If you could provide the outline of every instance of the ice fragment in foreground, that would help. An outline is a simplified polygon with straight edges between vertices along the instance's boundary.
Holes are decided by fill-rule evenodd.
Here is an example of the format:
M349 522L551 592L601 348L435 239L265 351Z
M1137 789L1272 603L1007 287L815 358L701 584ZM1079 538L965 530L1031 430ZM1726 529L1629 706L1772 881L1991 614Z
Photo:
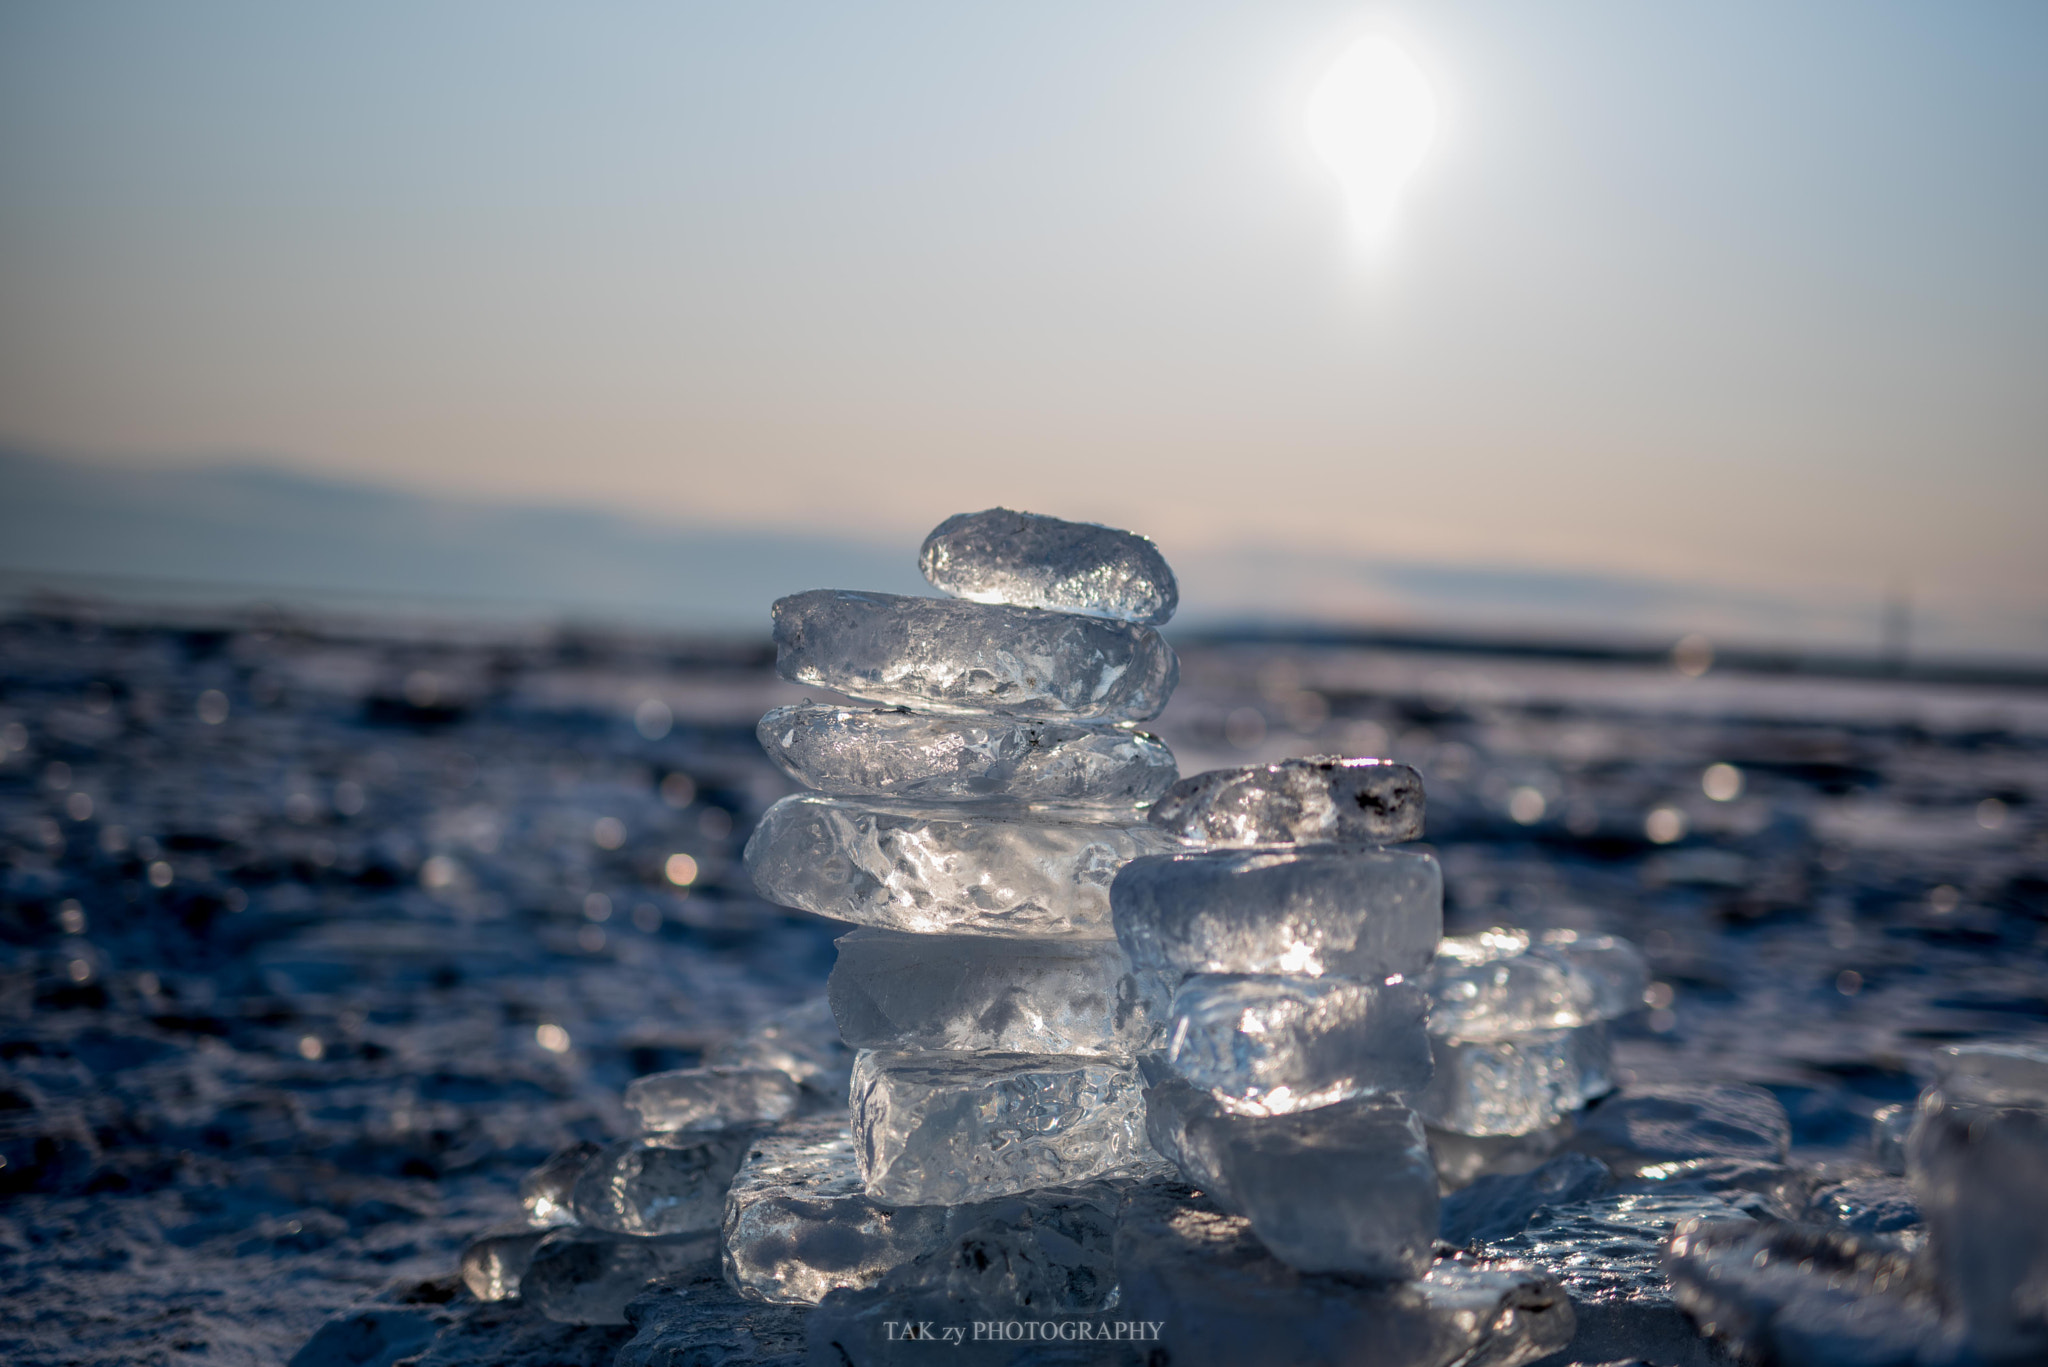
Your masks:
M1207 1091L1225 1110L1242 1115L1279 1115L1369 1094L1421 1091L1431 1076L1430 1045L1424 1029L1428 998L1408 983L1373 985L1343 979L1197 974L1184 980L1172 996L1166 1058L1180 1078Z
M842 1040L826 997L818 997L770 1017L759 1025L713 1049L704 1059L708 1067L735 1069L776 1069L796 1081L814 1098L844 1104L854 1055Z
M575 1218L570 1206L571 1192L577 1177L590 1160L599 1152L600 1145L586 1141L578 1141L558 1150L521 1180L519 1193L530 1224L543 1227L573 1223Z
M1855 1177L1827 1184L1810 1194L1804 1216L1809 1222L1829 1224L1847 1233L1874 1238L1875 1243L1887 1243L1909 1252L1925 1243L1924 1219L1905 1180L1891 1175Z
M855 1065L851 1116L858 1160L870 1197L889 1204L952 1204L1081 1181L1129 1166L1147 1155L1142 1094L1134 1065L1105 1056L862 1051Z
M1432 1128L1468 1135L1521 1135L1541 1130L1611 1089L1609 1040L1605 1024L1597 1023L1574 1028L1535 1032L1502 1039L1465 1043L1438 1037L1431 1039L1436 1072L1427 1088L1413 1102Z
M1573 1337L1573 1306L1543 1270L1458 1259L1436 1260L1419 1280L1372 1285L1347 1277L1301 1273L1272 1257L1245 1220L1168 1189L1143 1188L1126 1202L1117 1238L1117 1262L1124 1293L1117 1317L1160 1324L1165 1357L1176 1367L1230 1367L1283 1361L1297 1367L1445 1367L1457 1363L1520 1367L1562 1348Z
M1335 842L1394 843L1418 839L1423 831L1424 793L1421 777L1412 767L1394 761L1365 758L1310 757L1263 765L1212 770L1181 779L1153 806L1148 819L1186 841L1210 845L1241 846Z
M1298 1271L1352 1272L1378 1280L1417 1276L1429 1263L1440 1217L1437 1181L1420 1120L1404 1105L1372 1097L1276 1117L1231 1116L1208 1093L1168 1077L1147 1091L1147 1132L1154 1146L1174 1161L1184 1177L1228 1210L1243 1215L1272 1254Z
M1660 1166L1703 1159L1734 1159L1766 1164L1783 1164L1790 1148L1790 1122L1782 1105L1765 1089L1741 1083L1641 1085L1608 1099L1581 1117L1571 1147L1598 1156L1619 1174L1629 1178Z
M625 1307L652 1278L676 1275L715 1264L719 1249L715 1233L648 1238L570 1227L552 1231L536 1249L521 1281L521 1299L551 1320L574 1324L625 1324Z
M1938 1051L1940 1082L1922 1094L1907 1147L1909 1179L1925 1219L1933 1263L1948 1301L1961 1309L1974 1348L1990 1357L2048 1359L2048 1051L2022 1045L1966 1045Z
M742 1129L703 1133L680 1132L618 1141L604 1147L582 1170L572 1191L572 1204L579 1221L595 1229L635 1235L673 1234L718 1228L728 1185L756 1131Z
M1790 1224L1757 1225L1698 1218L1678 1225L1669 1241L1665 1257L1672 1296L1706 1334L1729 1342L1753 1359L1811 1367L1907 1367L1911 1364L1964 1361L1954 1328L1942 1324L1938 1295L1923 1270L1898 1249L1842 1232Z
M1113 528L998 508L950 517L925 538L918 563L927 580L946 594L979 603L999 603L1053 609L1158 626L1171 618L1179 601L1176 580L1166 561L1149 539Z
M1177 771L1173 755L1163 742L1148 733L1118 726L1001 715L975 717L917 712L906 708L861 709L806 703L774 708L759 723L756 734L769 757L789 775L810 788L837 795L947 801L993 797L1033 803L1075 803L1135 807L1152 802L1174 781Z
M1150 1046L1160 1027L1163 1003L1152 1001L1126 973L1123 954L1114 940L1001 939L988 936L915 935L883 930L859 930L837 940L838 956L829 980L830 999L845 1041L858 1049L1128 1054Z
M1433 1001L1431 1033L1459 1041L1500 1040L1532 1032L1576 1026L1620 1017L1640 1007L1648 973L1636 948L1619 938L1555 930L1534 938L1525 930L1498 927L1477 934L1444 938L1427 978Z
M1132 861L1116 876L1111 896L1116 934L1135 968L1157 972L1328 975L1371 981L1418 972L1431 963L1442 925L1442 877L1434 857L1415 851L1307 847L1287 852L1216 851L1153 856Z
M1699 1195L1624 1194L1538 1209L1522 1233L1479 1244L1482 1256L1517 1260L1550 1272L1570 1295L1578 1324L1566 1361L1594 1363L1621 1359L1690 1364L1717 1361L1673 1299L1663 1267L1664 1246L1676 1225L1695 1218L1751 1222L1733 1207L1715 1197Z
M460 1276L470 1292L480 1301L502 1301L519 1295L521 1278L529 1265L540 1241L549 1233L548 1229L527 1225L494 1229L472 1239L463 1249L460 1259Z
M643 1129L652 1133L713 1130L740 1124L778 1121L792 1114L800 1099L799 1083L780 1068L699 1067L652 1074L635 1079L625 1090L624 1105L637 1115Z
M746 862L758 890L770 901L857 924L909 932L1021 936L1073 935L1109 938L1109 884L1126 860L1170 846L1170 837L1137 821L1105 820L1101 810L1081 808L1018 810L900 806L800 793L770 806L746 847Z
M884 1206L868 1199L844 1116L790 1124L756 1141L728 1191L723 1224L724 1265L729 1282L753 1299L784 1303L815 1303L832 1289L873 1287L891 1270L936 1247L945 1225L946 1210L936 1206Z
M990 711L1080 719L1143 721L1163 709L1178 680L1178 659L1157 632L1148 627L1034 609L837 590L815 590L777 600L773 609L778 672L788 680L879 703L955 711Z

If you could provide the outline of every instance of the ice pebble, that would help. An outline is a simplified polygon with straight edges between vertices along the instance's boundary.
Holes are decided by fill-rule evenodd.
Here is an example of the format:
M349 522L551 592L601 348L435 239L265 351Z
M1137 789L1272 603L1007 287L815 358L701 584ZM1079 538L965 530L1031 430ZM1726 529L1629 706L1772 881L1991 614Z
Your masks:
M1424 1028L1428 1002L1419 988L1403 982L1373 985L1343 979L1202 974L1185 978L1173 995L1167 1029L1167 1060L1177 1076L1208 1093L1226 1110L1239 1115L1275 1115L1310 1109L1369 1094L1419 1092L1429 1081L1432 1068L1429 1041Z
M712 1132L679 1132L617 1141L602 1148L580 1172L571 1194L571 1205L579 1222L595 1229L634 1235L668 1235L718 1228L722 1217L727 1188L756 1132L749 1128Z
M540 1165L525 1175L519 1186L519 1194L530 1224L542 1227L573 1223L575 1218L571 1206L571 1194L575 1181L589 1161L600 1151L600 1145L587 1141L578 1141L556 1151Z
M620 1325L627 1323L625 1309L654 1278L682 1275L714 1265L719 1251L715 1233L649 1238L570 1227L552 1231L539 1243L521 1281L521 1300L549 1319L569 1324Z
M1469 1043L1436 1037L1431 1040L1435 1071L1429 1086L1413 1102L1432 1128L1464 1135L1523 1135L1543 1130L1612 1089L1609 1035L1603 1023L1543 1031Z
M1165 560L1150 539L1110 527L997 508L952 516L927 535L920 552L919 567L930 584L951 596L979 603L999 603L1058 610L1151 625L1163 624L1171 618L1179 601L1176 580Z
M1421 777L1412 767L1390 760L1320 756L1255 766L1211 770L1178 780L1150 809L1150 821L1186 841L1205 845L1245 846L1351 842L1386 844L1419 839L1423 831L1424 793Z
M465 1285L479 1301L500 1301L519 1296L521 1280L540 1242L550 1232L548 1228L526 1225L494 1229L472 1239L464 1248L460 1256L459 1271Z
M627 1086L623 1102L648 1133L714 1130L735 1125L783 1120L795 1110L801 1098L799 1082L780 1068L711 1066L668 1071L639 1077Z

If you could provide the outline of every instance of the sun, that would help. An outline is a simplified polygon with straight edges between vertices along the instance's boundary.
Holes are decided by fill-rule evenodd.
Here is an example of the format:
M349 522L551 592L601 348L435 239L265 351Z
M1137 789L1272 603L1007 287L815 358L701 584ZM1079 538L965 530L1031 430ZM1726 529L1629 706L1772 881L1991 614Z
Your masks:
M1375 33L1359 39L1341 54L1311 91L1304 120L1310 146L1339 183L1354 232L1367 243L1383 239L1392 224L1403 190L1425 158L1435 138L1438 120L1437 97L1418 63L1394 40Z

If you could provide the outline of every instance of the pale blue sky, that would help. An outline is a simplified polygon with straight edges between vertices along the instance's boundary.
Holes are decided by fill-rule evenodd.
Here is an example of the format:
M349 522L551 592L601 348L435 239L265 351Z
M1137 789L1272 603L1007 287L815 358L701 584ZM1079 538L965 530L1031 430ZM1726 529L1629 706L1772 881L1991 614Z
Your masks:
M598 505L654 518L912 540L949 511L1001 502L1136 526L1189 556L1232 546L1703 581L1746 592L1873 599L1898 580L1926 606L2037 649L2048 635L2048 7L2026 3L1095 3L1013 5L27 4L0 6L0 441L34 449L155 461L225 454L464 495ZM1322 66L1366 30L1404 42L1437 87L1444 121L1385 259L1361 264L1298 129L1302 98Z

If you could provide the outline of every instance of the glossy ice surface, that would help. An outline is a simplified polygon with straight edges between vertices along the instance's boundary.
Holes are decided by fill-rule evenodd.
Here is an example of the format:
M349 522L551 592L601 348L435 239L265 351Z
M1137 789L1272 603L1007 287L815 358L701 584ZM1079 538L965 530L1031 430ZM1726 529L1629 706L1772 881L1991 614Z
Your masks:
M778 671L788 680L874 702L960 712L991 711L1070 719L1143 721L1162 711L1178 680L1178 662L1171 648L1149 627L1036 609L827 589L785 597L773 606Z
M927 580L946 594L971 601L1038 607L1155 625L1170 620L1179 601L1176 580L1166 561L1149 539L1113 528L998 508L951 516L926 538L918 562Z
M1098 808L1018 809L902 805L801 794L783 798L765 813L745 852L756 887L767 900L860 925L914 932L1020 936L1064 935L1109 937L1109 884L1126 860L1171 846L1170 837L1138 821L1107 819Z
M862 1051L854 1071L852 1121L858 1161L871 1198L890 1204L951 1204L1083 1181L1130 1166L1146 1156L1144 1105L1137 1072L1131 1063L1105 1056Z
M756 730L763 749L778 766L805 786L835 795L947 801L998 796L1020 803L1083 803L1130 808L1154 802L1178 776L1172 752L1153 735L1122 726L999 715L975 717L914 711L906 708L861 709L806 703L775 708L763 716Z
M1393 974L1413 974L1430 965L1442 927L1442 875L1433 856L1415 851L1309 847L1287 852L1225 851L1155 855L1126 865L1112 887L1116 934L1135 967L1165 972L1330 975L1377 982Z
M1430 1032L1457 1041L1503 1040L1526 1033L1578 1026L1619 1017L1640 1008L1648 974L1639 951L1625 940L1564 930L1537 934L1514 928L1498 927L1475 934L1445 938L1425 979L1433 999Z
M753 1130L730 1130L712 1133L678 1133L620 1140L602 1147L580 1171L571 1193L571 1208L580 1223L590 1228L631 1235L664 1235L716 1229L720 1223L727 1186L753 1139Z
M1407 764L1371 758L1311 757L1255 766L1210 770L1181 779L1152 807L1150 821L1191 843L1231 846L1341 842L1385 844L1420 839L1424 817L1424 791L1420 774Z
M1374 985L1343 979L1203 974L1186 978L1174 992L1167 1027L1167 1060L1178 1077L1208 1092L1225 1110L1242 1115L1281 1115L1368 1094L1419 1092L1430 1081L1432 1056L1424 1026L1428 998L1408 983Z
M1147 1132L1155 1148L1175 1162L1188 1182L1208 1193L1221 1207L1243 1215L1275 1256L1300 1271L1344 1271L1377 1278L1410 1278L1427 1267L1438 1228L1438 1182L1419 1117L1399 1103L1373 1097L1275 1117L1237 1116L1224 1111L1208 1093L1172 1078L1155 1082L1147 1091Z
M801 1098L800 1084L780 1068L713 1066L668 1071L636 1078L625 1090L624 1105L638 1117L642 1129L651 1133L716 1129L753 1122L771 1122L785 1118L795 1110Z
M568 1226L551 1232L537 1247L520 1283L520 1300L549 1319L570 1324L625 1324L625 1305L641 1294L650 1279L687 1274L714 1263L718 1253L715 1233L647 1238Z
M507 1226L486 1232L466 1244L460 1257L459 1272L465 1285L479 1301L499 1301L519 1295L521 1279L539 1243L549 1232L548 1228L529 1226Z
M1115 940L1025 939L953 935L920 935L869 929L841 937L828 987L843 1039L858 1049L1129 1054L1149 1046L1162 1028L1163 1003L1140 991Z

